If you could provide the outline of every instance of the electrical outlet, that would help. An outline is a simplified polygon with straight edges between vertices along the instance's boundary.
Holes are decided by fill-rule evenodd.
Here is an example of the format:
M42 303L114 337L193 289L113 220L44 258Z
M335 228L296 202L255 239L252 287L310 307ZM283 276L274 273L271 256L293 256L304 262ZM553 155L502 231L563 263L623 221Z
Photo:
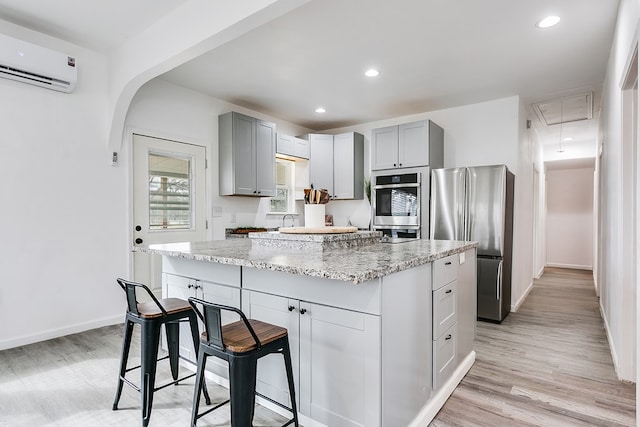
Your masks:
M231 212L231 217L230 222L232 223L236 223L236 214L234 211L232 214Z

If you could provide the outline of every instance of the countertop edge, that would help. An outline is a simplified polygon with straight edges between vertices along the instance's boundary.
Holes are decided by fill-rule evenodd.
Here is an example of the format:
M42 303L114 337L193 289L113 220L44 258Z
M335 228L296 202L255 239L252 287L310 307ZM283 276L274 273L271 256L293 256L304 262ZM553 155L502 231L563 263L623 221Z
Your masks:
M463 252L478 246L478 242L458 242L458 246L433 252L426 255L416 255L405 260L386 264L381 267L373 267L366 271L358 274L344 271L340 271L330 268L321 269L317 268L308 268L271 262L224 256L199 253L183 250L173 250L165 248L171 244L164 245L134 246L131 251L143 253L167 256L191 260L262 269L336 280L358 284L373 280L401 271L438 260L445 257Z

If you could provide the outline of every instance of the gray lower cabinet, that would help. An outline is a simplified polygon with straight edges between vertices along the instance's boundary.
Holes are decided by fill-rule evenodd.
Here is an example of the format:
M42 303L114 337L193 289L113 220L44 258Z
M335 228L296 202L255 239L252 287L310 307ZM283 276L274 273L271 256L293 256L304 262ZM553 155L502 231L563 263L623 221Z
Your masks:
M433 168L440 168L444 166L443 158L444 150L444 132L442 128L429 120L415 122L375 129L372 131L371 150L371 170L379 170L414 167L429 166Z
M433 343L433 389L436 390L446 382L454 371L458 364L457 355L457 345L458 339L456 330L458 302L457 281L459 267L461 262L460 255L456 254L437 260L433 264L432 296L433 310L432 337Z
M288 329L299 412L328 426L349 426L374 425L374 420L380 415L373 410L379 406L379 378L380 318L377 316L260 292L242 290L243 310L248 317L279 325ZM290 402L282 355L271 355L259 360L257 388L260 393L288 406Z
M166 290L166 297L171 298L178 298L186 300L190 297L194 297L238 308L240 308L240 287L227 286L183 276L163 273L163 285ZM197 355L194 350L190 327L187 322L180 323L180 354L187 359L197 364ZM211 371L220 376L228 379L228 367L227 363L216 357L210 357L207 361L207 370ZM229 312L222 312L222 319L223 325L238 320L238 316Z
M327 189L333 199L362 199L364 195L364 136L355 132L351 132L336 135L314 134L307 135L310 148L310 163L309 167L310 183L317 189Z
M219 116L219 187L220 195L236 195L270 197L275 196L275 162L276 128L274 123L261 120L235 112L231 112Z

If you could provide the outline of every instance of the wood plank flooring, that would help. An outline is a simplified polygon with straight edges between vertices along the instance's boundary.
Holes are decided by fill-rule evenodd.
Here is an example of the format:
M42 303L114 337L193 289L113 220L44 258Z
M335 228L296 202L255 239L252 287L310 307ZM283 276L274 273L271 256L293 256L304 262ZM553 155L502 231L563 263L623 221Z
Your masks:
M477 330L476 363L430 425L435 427L456 426L635 426L635 385L620 383L615 376L590 272L548 269L533 289L518 313L511 313L501 325L479 322ZM0 427L62 426L139 426L141 415L138 394L125 385L118 411L111 411L117 377L122 331L120 326L112 326L0 352ZM150 426L189 426L193 385L193 378L181 384L161 390L155 394ZM228 406L199 420L198 426L229 426ZM258 406L254 426L273 426L283 424L284 418ZM209 382L209 389L214 402L224 400L228 391ZM158 384L170 378L168 363L164 360L158 367ZM135 334L131 361L139 360L139 337Z
M125 384L117 412L111 410L116 387L122 334L122 326L110 326L22 347L0 351L0 427L29 427L52 426L69 427L108 426L141 426L141 412L138 393ZM155 393L149 427L190 426L191 408L195 378L190 378L175 386L170 386ZM198 420L198 427L215 426L230 426L229 405L221 408ZM278 415L258 405L254 420L254 426L281 426L286 420ZM129 368L138 365L140 359L139 328L135 327L131 350ZM169 363L165 360L158 363L156 386L171 382ZM207 385L213 403L226 400L228 391L208 380ZM139 371L133 371L126 377L139 384ZM181 367L181 376L190 371ZM202 399L201 407L208 408Z
M569 270L547 268L541 279L535 281L533 289L517 313L511 313L501 325L478 322L475 349L478 356L474 365L430 425L435 427L460 426L635 426L635 385L618 382L613 366L590 271Z

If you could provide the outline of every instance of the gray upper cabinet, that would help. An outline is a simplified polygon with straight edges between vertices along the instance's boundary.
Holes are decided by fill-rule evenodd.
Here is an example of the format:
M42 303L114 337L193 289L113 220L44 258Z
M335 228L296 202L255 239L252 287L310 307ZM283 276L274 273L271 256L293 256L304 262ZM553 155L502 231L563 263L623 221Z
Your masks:
M308 159L310 155L309 150L309 142L306 140L288 135L278 133L277 136L276 151L278 154L282 154L299 158Z
M436 168L444 167L443 157L444 149L444 130L430 120L425 120L372 130L371 153L371 170L379 170L412 167L429 166Z
M219 185L220 195L239 195L269 197L275 196L275 163L276 127L274 123L261 120L235 112L231 112L219 116Z
M364 136L358 133L352 132L334 136L334 199L362 199L364 195Z
M309 165L310 183L317 189L327 189L333 199L362 199L364 195L364 135L353 132L336 135L313 134L307 135L310 147L310 160Z
M334 184L333 180L334 168L333 135L319 134L308 134L308 139L310 151L309 177L310 183L317 189L326 189L330 195L334 196Z

